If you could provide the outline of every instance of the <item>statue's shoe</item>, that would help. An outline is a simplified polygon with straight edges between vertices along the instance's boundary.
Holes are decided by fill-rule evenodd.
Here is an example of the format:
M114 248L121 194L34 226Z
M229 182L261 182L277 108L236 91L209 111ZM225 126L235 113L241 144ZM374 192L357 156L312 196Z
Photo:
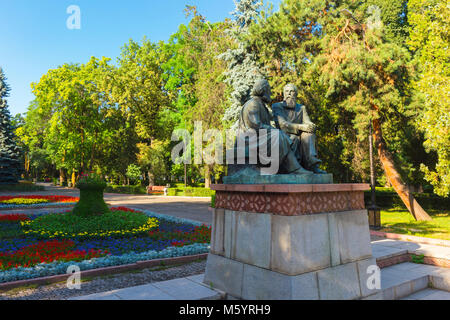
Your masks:
M307 170L302 167L300 167L300 168L290 173L293 174L299 175L310 174L314 174L314 172Z
M318 164L314 166L313 165L312 171L313 173L318 174L327 174L327 172L323 170L320 169Z

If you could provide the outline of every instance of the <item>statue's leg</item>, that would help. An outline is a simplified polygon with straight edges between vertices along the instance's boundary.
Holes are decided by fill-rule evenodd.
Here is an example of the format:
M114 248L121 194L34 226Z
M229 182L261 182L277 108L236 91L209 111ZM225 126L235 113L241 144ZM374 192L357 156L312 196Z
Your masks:
M290 135L290 138L292 142L291 147L292 150L298 162L303 166L304 165L303 156L302 158L301 140L300 136L296 135Z
M322 162L317 156L316 145L316 135L312 133L303 132L301 135L301 152L303 159L302 157L303 162L302 162L307 169L311 168L318 164Z
M303 168L299 160L297 154L301 153L300 146L301 143L298 136L294 136L280 135L280 145L281 167L281 172L286 174L312 174L312 172L307 170Z

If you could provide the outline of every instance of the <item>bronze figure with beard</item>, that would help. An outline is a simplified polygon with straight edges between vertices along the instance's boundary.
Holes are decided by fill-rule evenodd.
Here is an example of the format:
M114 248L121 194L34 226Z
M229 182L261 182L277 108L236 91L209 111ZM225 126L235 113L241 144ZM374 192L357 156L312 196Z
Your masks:
M235 144L235 155L242 154L246 156L243 162L247 163L249 154L252 150L257 150L266 148L274 143L279 151L277 159L277 163L279 163L278 174L294 174L298 175L309 174L313 172L303 169L290 146L291 142L290 138L283 131L271 126L270 121L272 120L272 116L265 104L270 104L271 100L271 91L270 86L267 80L262 79L257 81L252 91L250 100L246 102L241 111L239 119L239 124L238 137L241 133L244 135L250 131L258 132L262 129L267 130L267 137L268 143L258 137L257 141L250 142L249 144L245 143L244 146L245 151L241 153L238 152L239 147ZM248 165L229 165L229 175L246 167L253 167ZM256 168L260 167L263 161L268 159L261 159L262 154L258 152L258 158ZM271 138L276 135L276 140Z
M273 115L277 128L285 132L291 138L291 147L299 163L306 169L318 174L326 174L326 172L320 169L319 166L322 161L318 157L316 149L316 125L310 120L305 106L297 103L297 97L298 91L294 84L289 84L284 87L284 101L272 105L272 109Z

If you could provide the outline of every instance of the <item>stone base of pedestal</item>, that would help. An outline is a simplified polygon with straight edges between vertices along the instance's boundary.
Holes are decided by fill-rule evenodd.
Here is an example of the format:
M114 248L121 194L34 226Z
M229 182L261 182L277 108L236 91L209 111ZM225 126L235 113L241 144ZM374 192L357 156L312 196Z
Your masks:
M268 212L257 212L235 211L228 208L215 208L213 215L213 224L210 255L208 257L204 282L237 298L248 299L302 299L319 300L338 299L361 299L379 293L367 283L374 272L369 266L376 266L376 260L372 257L367 212L364 208L353 208L349 200L347 211L302 213L288 215L273 206L265 206L274 209ZM353 187L333 191L332 184L326 189L321 189L322 201L326 200L325 192L329 192L328 196L347 199L354 197L357 201L352 203L357 206L363 196L365 186ZM221 192L240 193L245 200L245 192L259 193L253 189L240 190L243 186L236 185L225 190L218 190L219 198ZM307 192L300 197L305 200L314 196L314 192L305 188L295 189L288 196L299 197L295 193ZM277 196L275 192L260 191L260 199ZM352 193L345 196L337 194L340 192ZM223 200L221 206L229 206Z
M225 292L233 297L248 300L341 300L362 299L376 294L380 291L367 289L367 268L372 265L376 265L376 260L372 258L306 273L295 276L277 272L209 253L204 281L207 285Z

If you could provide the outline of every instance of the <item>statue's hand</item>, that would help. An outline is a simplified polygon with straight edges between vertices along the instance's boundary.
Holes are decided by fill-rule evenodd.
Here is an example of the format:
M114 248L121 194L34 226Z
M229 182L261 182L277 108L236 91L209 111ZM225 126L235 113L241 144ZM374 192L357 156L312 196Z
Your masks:
M306 130L305 131L309 133L315 133L316 127L316 125L312 123L309 123L304 126L306 126Z
M313 133L315 132L316 126L315 125L311 123L306 123L308 124L298 124L297 128L298 128L300 134L302 132Z

